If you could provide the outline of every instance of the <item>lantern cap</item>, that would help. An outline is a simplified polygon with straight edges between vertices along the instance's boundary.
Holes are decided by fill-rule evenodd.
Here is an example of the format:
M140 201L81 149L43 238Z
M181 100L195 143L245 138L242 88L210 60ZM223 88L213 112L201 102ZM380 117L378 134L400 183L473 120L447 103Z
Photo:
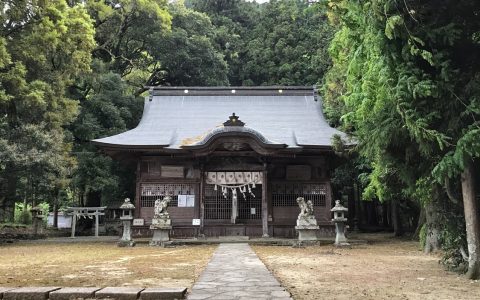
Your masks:
M131 203L129 198L125 198L124 202L120 207L120 209L127 210L131 210L135 209L135 206Z
M335 206L331 209L331 212L347 212L348 210L349 209L345 207L341 204L340 200L336 200L335 202Z

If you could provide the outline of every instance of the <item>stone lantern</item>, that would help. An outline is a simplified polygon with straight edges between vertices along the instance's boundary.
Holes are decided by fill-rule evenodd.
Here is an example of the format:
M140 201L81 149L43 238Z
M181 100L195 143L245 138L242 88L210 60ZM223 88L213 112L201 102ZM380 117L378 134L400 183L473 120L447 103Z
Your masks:
M340 202L340 200L335 200L335 206L330 210L334 213L334 217L331 221L335 223L336 230L336 234L335 245L338 246L349 246L347 239L345 235L345 228L347 220L347 218L345 218L345 214L348 210L348 208L345 208Z
M39 223L41 226L43 217L43 212L41 208L38 206L34 206L30 211L32 215L33 231L34 235L37 235L38 233Z
M133 204L131 203L129 198L126 198L124 203L119 207L122 211L122 216L119 218L122 220L123 224L123 235L121 239L118 243L119 248L120 247L131 247L135 246L135 241L132 240L131 235L131 230L133 219L133 212L135 208Z

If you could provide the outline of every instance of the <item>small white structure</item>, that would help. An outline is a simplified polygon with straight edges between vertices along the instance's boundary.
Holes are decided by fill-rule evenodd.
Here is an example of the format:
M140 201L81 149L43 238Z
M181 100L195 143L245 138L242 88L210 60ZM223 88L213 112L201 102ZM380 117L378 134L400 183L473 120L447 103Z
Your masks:
M72 224L72 216L67 214L63 212L58 212L58 221L57 225L59 229L64 228L71 228ZM54 213L52 212L50 212L47 217L47 226L49 227L53 227L54 223Z

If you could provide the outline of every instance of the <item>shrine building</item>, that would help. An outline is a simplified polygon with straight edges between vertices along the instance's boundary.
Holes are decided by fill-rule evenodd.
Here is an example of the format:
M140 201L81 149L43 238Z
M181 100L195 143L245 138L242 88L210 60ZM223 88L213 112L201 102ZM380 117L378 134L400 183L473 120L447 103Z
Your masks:
M171 235L175 237L211 236L296 237L294 228L299 211L296 198L302 197L313 202L315 214L323 235L333 235L333 226L331 222L332 192L329 175L336 158L332 148L332 138L335 134L345 139L345 134L329 126L323 116L321 100L313 87L263 87L157 87L150 89L150 95L146 98L142 119L136 128L117 135L97 139L92 142L115 159L136 163L135 217L139 219L140 225L134 227L134 232L144 235L151 235L149 228L153 215L154 201L167 195L173 196L168 208L173 227Z

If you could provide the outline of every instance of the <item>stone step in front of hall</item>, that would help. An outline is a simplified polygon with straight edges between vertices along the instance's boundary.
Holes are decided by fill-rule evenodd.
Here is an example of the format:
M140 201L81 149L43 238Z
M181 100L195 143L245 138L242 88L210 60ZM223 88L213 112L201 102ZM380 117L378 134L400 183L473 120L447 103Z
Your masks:
M106 287L102 288L90 287L22 287L18 288L12 287L0 287L0 299L5 300L59 300L82 299L101 299L124 300L153 300L161 299L166 300L185 299L187 288L168 288L152 287L148 288L134 287Z

